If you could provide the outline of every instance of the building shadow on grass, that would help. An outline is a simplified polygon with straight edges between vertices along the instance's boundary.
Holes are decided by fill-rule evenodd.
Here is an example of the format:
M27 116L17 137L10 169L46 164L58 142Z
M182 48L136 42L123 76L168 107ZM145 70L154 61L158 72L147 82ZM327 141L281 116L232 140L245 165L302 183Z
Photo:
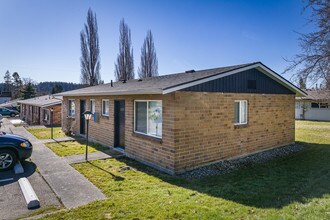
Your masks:
M308 199L319 198L330 194L330 165L329 161L330 155L330 145L320 144L311 144L303 143L306 147L302 151L294 154L272 160L262 164L255 164L232 172L227 174L199 179L185 179L178 177L169 176L146 166L140 163L127 158L116 158L120 161L123 162L137 170L153 176L171 184L211 196L228 200L253 207L262 208L281 208L294 202L306 203Z
M87 163L96 168L103 171L104 172L110 175L111 177L112 175L112 179L114 179L116 181L122 181L126 178L124 178L120 176L118 176L106 170L99 166L98 166L95 164L89 161L87 161Z

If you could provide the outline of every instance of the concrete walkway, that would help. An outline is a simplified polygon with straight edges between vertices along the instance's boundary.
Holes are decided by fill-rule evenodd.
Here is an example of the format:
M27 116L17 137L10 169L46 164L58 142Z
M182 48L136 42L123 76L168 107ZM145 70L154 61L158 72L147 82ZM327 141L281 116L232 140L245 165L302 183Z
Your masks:
M44 178L60 199L66 208L73 208L84 205L93 201L105 199L106 197L99 189L90 182L81 174L69 165L63 158L59 157L48 148L39 140L31 134L23 127L15 127L5 122L6 126L5 130L10 130L14 133L28 138L34 147L33 152L31 159L37 166L40 173Z
M67 137L56 138L52 139L47 139L39 140L43 143L52 143L66 141L72 141L77 140L77 138L69 137L65 136Z
M109 150L102 152L100 151L96 152L88 153L88 161L104 159L122 157L120 156L124 156L124 154L120 152L113 150L109 149ZM67 163L71 164L85 162L85 154L80 154L78 155L67 156L63 158L67 161Z

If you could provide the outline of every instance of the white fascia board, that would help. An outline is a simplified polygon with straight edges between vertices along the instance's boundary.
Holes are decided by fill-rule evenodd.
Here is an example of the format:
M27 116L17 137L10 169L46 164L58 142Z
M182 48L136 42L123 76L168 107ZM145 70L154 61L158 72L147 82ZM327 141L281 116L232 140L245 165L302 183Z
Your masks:
M288 81L280 76L276 73L267 67L261 64L259 64L258 69L259 70L263 73L271 78L277 82L281 84L292 91L296 93L296 96L300 97L304 97L307 96L307 93L298 88Z
M262 64L261 63L257 63L249 66L234 70L230 71L229 72L216 75L199 80L198 80L171 88L163 90L163 94L167 94L173 92L193 86L197 85L214 80L232 75L241 72L251 69L256 68L277 82L281 84L290 90L294 92L298 96L306 96L307 94L293 85L289 82L283 78L279 76L273 71L268 68Z

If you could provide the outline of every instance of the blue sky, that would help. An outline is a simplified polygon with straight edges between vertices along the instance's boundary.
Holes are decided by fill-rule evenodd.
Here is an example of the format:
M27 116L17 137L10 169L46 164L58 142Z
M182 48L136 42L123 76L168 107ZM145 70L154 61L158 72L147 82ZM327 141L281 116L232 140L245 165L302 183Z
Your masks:
M80 82L80 40L79 35L86 20L87 11L90 6L97 15L99 30L101 65L101 77L106 83L114 78L114 64L118 53L119 33L118 27L120 21L123 17L131 29L135 66L135 74L140 63L140 52L147 30L151 29L153 34L159 63L159 75L181 72L190 69L201 69L225 66L260 61L280 74L288 64L281 57L290 57L299 52L298 36L297 32L309 32L314 28L306 24L309 12L302 14L303 4L301 0L250 0L235 0L219 1L202 0L198 1L190 0L152 0L148 1L140 0L101 1L65 0L0 0L0 81L3 81L2 75L8 70L12 73L16 71L23 77L29 77L38 82L47 81ZM289 79L289 74L284 76Z

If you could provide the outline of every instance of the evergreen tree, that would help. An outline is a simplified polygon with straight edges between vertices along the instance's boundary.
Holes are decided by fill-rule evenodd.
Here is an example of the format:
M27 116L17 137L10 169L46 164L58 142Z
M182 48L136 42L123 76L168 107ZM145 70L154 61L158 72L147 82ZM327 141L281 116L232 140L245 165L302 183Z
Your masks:
M24 87L24 89L22 91L22 97L23 99L27 99L31 98L36 97L36 91L34 85L30 82L28 82Z

